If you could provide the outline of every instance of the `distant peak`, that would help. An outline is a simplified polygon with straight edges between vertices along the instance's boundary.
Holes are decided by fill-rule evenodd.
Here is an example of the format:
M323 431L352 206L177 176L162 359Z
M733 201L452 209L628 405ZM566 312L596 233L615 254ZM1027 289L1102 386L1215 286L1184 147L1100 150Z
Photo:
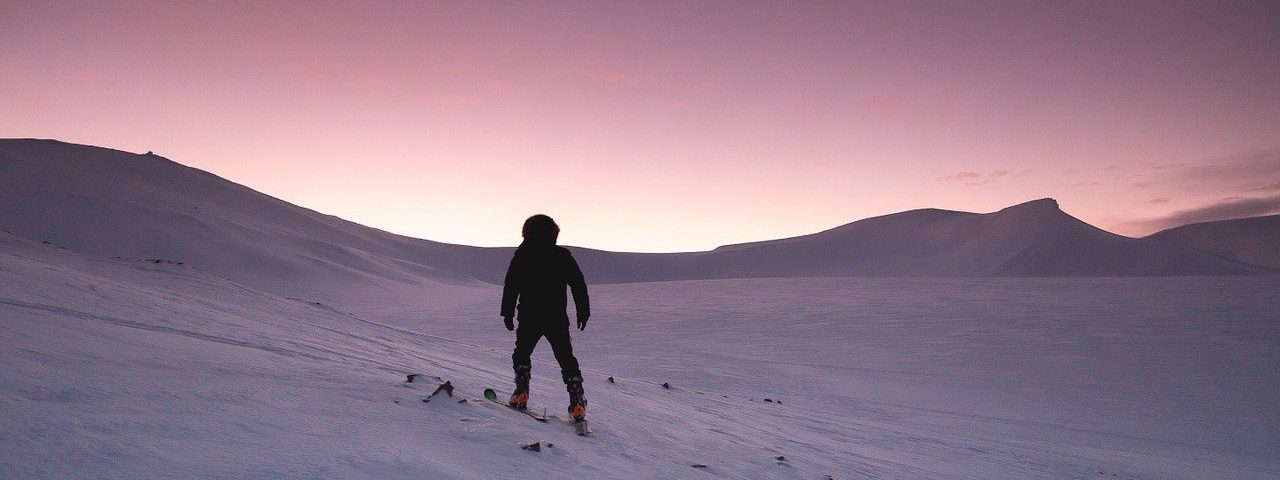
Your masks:
M999 212L1020 211L1060 211L1059 203L1053 198L1042 198L1004 208Z

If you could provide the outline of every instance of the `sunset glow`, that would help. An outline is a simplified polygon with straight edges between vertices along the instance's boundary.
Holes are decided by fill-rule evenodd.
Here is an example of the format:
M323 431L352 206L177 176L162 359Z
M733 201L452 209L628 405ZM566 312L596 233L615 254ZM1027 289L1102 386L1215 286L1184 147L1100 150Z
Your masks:
M926 207L985 212L1037 198L1054 197L1066 212L1116 233L1137 236L1182 223L1280 212L1280 9L1274 2L864 3L540 3L535 5L403 2L6 2L0 5L0 137L39 137L159 154L302 206L392 232L444 242L491 246L516 244L522 219L536 212L556 217L565 244L624 251L684 251L811 233L867 217Z

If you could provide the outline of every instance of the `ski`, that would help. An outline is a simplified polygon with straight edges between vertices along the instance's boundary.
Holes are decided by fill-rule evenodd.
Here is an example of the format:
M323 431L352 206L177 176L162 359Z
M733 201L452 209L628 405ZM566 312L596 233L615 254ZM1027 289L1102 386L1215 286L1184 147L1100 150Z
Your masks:
M485 389L484 393L484 397L488 400L507 409L516 411L524 414L540 422L547 423L552 417L546 415L545 411L540 415L532 411L525 409L524 410L512 407L499 400L496 393L493 389ZM566 417L565 422L573 426L576 434L582 436L591 436L593 433L586 419L576 420Z
M544 423L548 422L548 418L545 413L545 411L540 415L530 410L526 409L520 409L508 406L507 408L517 411L526 415L540 422Z
M485 389L484 394L485 398L490 401L510 410L522 413L540 422L547 423L549 419L545 412L540 415L538 413L525 409L521 409L510 406L498 399L493 389Z

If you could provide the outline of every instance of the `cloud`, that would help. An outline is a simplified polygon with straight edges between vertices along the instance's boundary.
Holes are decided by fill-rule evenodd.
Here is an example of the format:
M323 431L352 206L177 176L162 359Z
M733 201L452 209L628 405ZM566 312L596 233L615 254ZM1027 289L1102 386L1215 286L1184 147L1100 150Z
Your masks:
M935 180L943 181L971 180L980 178L981 174L977 172L967 171L963 171L955 174L939 177Z
M1280 191L1280 183L1276 183L1271 185L1264 185L1253 190L1255 191Z
M956 181L964 182L964 186L978 186L993 183L999 179L1008 176L1010 172L1008 170L998 169L986 174L972 171L962 171L957 173L936 178L937 181L951 182Z
M1202 164L1172 168L1167 181L1174 185L1185 188L1203 189L1220 192L1229 191L1239 192L1272 189L1280 185L1280 149L1261 150L1211 159Z
M1221 200L1215 203L1189 209L1177 211L1167 216L1130 223L1130 226L1140 230L1157 231L1188 224L1274 214L1280 213L1280 194L1267 197L1251 198L1242 198L1234 197Z
M1171 199L1167 197L1158 197L1160 198L1155 198L1148 201L1148 203L1155 204L1163 204L1168 203L1172 200Z

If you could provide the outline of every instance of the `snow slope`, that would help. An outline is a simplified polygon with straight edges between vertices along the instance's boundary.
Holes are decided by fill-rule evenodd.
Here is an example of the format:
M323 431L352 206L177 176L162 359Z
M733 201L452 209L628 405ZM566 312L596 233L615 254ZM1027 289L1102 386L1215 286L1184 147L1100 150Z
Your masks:
M444 279L452 283L501 282L512 248L483 248L439 243L391 234L293 205L197 169L187 167L156 155L142 155L104 148L33 139L0 139L0 199L0 229L27 238L97 255L142 259L159 258L190 264L212 274L274 292L303 297L351 294L347 286L335 291L333 286L347 284L362 288L364 295L401 294L422 290L421 283ZM682 265L684 256L620 253L575 248L581 262L595 272L592 281L642 281L668 277Z
M1280 215L1265 216L1191 224L1160 231L1145 238L1187 246L1237 261L1276 269L1280 269Z
M669 282L595 286L596 314L586 332L574 334L576 351L584 364L595 437L577 438L567 424L542 424L477 399L485 386L507 387L511 338L491 312L501 293L494 286L457 286L439 302L413 297L336 307L252 289L186 265L89 256L0 233L0 453L0 478L825 478L1275 478L1280 472L1276 361L1280 359L1280 290L1274 277L1131 279L775 279ZM566 402L550 352L544 344L535 353L533 406L557 414ZM403 383L411 371L452 381L457 397L422 402L439 381ZM554 445L536 454L518 448L534 440Z
M421 290L421 281L442 280L453 283L475 283L470 276L448 267L448 263L471 254L483 254L483 249L452 246L394 235L292 205L215 176L159 157L45 140L1 140L0 145L0 198L0 228L19 236L95 255L140 259L165 259L192 265L212 274L275 292L301 296L344 293L343 284L376 286L380 290L402 291Z

